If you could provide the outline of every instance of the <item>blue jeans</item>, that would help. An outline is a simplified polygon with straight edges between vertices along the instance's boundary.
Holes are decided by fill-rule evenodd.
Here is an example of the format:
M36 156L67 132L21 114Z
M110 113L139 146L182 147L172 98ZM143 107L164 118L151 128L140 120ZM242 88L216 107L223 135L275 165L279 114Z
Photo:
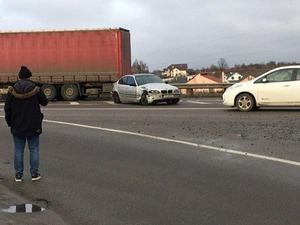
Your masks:
M24 167L24 151L25 145L27 140L30 153L30 171L31 175L38 173L39 167L39 135L35 136L27 137L21 137L13 136L14 144L14 162L15 174L18 175L23 175Z

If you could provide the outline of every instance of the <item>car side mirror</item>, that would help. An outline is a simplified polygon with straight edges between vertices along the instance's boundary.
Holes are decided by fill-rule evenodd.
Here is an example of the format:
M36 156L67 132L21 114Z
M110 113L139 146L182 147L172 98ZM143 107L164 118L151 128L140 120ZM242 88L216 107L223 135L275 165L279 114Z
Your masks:
M268 78L263 78L261 82L264 83L270 82L266 79Z

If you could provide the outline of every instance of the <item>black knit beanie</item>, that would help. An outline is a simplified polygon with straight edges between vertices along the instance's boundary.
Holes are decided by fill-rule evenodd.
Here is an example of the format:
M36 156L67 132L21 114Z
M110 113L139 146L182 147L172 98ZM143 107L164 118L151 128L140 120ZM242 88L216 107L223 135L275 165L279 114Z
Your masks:
M31 71L25 66L21 66L21 68L19 74L19 78L21 79L25 79L31 77L32 75Z

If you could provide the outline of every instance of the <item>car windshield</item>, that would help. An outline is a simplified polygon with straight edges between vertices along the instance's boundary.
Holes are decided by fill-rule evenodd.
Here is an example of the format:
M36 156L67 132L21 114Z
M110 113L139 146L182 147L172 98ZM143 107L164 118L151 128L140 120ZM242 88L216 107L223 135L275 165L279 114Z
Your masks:
M136 81L139 86L142 85L150 83L164 83L164 81L162 79L155 75L143 75L141 76L137 76L135 77Z

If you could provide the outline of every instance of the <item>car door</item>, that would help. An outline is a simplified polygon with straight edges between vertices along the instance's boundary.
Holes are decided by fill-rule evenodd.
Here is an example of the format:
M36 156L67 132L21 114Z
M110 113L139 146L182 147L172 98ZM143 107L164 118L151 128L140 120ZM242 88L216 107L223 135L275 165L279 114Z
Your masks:
M279 106L290 105L293 103L292 91L293 83L295 81L292 81L293 77L293 69L285 69L281 70L278 70L266 75L255 83L257 90L257 96L256 100L259 105L275 105Z
M296 69L295 72L295 81L293 82L292 89L293 102L294 104L299 106L300 104L300 69Z
M126 92L127 86L126 82L128 78L128 76L125 76L121 78L118 83L118 89L119 97L121 101L126 101Z
M137 86L135 80L133 76L128 76L128 79L126 81L127 86L126 87L126 95L128 100L131 101L136 101L137 97L136 95L137 91Z

